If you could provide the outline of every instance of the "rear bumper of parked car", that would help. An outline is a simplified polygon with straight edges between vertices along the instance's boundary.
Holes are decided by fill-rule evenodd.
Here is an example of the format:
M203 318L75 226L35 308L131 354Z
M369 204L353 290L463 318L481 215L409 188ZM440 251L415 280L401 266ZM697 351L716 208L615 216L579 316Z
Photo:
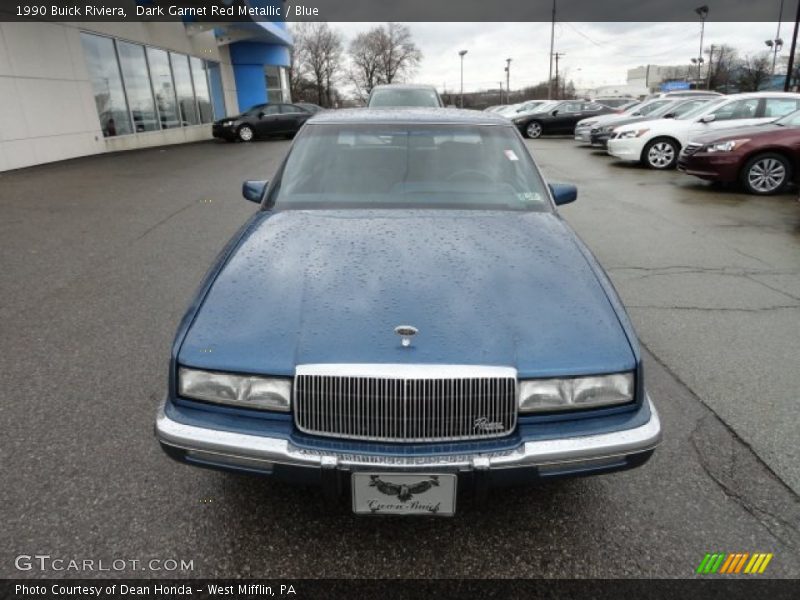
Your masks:
M742 160L735 154L721 153L719 154L694 154L689 156L681 155L678 160L677 167L681 172L707 180L725 182L735 182L738 178Z
M383 472L423 472L454 473L481 486L498 486L556 477L585 475L629 469L645 463L661 439L661 423L649 396L636 411L625 414L587 419L568 435L553 435L561 426L557 423L520 427L513 444L500 440L495 448L473 444L462 444L457 451L440 444L433 445L425 452L396 445L367 446L332 440L309 441L308 436L297 438L275 430L266 436L235 428L232 420L216 420L213 427L198 424L197 416L167 400L159 409L155 427L156 436L166 453L181 462L228 470L254 472L304 484L320 484L330 492L338 492L349 474L358 470L377 470ZM290 421L284 421L283 426L290 427Z
M607 150L610 155L624 160L637 161L641 160L641 154L643 145L640 139L636 138L628 138L624 139L609 139L607 143Z

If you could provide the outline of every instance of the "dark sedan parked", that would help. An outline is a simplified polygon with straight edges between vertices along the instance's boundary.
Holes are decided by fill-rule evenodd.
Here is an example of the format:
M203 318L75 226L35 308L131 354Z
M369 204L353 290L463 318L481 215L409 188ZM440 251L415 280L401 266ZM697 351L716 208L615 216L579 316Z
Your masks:
M262 104L254 106L240 115L225 118L215 122L212 127L212 133L214 137L230 141L240 140L246 142L259 138L274 136L293 136L308 119L313 116L312 112L298 105L276 103L274 104Z
M513 119L513 123L525 137L534 139L546 134L573 134L577 122L587 117L617 112L616 110L597 103L573 100L559 102L542 105L542 110L519 117Z
M800 111L796 111L770 123L721 131L692 139L684 148L678 159L678 170L708 180L726 183L740 182L747 192L758 195L767 195L779 193L800 173Z

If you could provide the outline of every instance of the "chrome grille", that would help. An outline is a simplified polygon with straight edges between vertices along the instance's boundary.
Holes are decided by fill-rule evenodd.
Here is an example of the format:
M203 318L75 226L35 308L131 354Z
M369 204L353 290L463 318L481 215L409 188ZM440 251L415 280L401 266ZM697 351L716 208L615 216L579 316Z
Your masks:
M294 383L293 403L296 427L303 432L329 437L388 442L433 442L486 439L509 435L516 428L517 412L516 370L505 367L434 365L324 365L298 365Z
M683 154L686 156L690 156L699 150L703 145L699 143L688 143L683 150Z

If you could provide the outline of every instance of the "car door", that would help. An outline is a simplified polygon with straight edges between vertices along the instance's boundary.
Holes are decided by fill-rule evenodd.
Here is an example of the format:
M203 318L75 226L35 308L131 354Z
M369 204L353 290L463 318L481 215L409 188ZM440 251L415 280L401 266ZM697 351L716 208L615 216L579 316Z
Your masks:
M558 112L553 119L552 126L548 129L553 133L573 133L577 122L583 117L582 112L583 103L578 101L566 101L557 107Z
M279 134L280 129L280 107L277 103L264 106L258 113L256 121L254 124L257 136L267 136Z
M693 137L718 130L757 124L771 120L763 117L763 98L745 98L724 103L711 112L692 123L689 133L689 140ZM714 120L706 121L712 114Z
M308 111L292 104L280 104L280 111L281 113L279 118L280 124L280 132L286 134L296 133L302 125L311 115Z

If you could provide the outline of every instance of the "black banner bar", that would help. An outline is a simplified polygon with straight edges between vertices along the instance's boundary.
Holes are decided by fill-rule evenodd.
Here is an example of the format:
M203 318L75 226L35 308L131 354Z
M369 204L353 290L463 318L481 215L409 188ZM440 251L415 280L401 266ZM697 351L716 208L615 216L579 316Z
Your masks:
M548 22L552 18L553 0L0 0L0 21L35 19L51 21L105 21L120 22L183 21L206 23L255 20L272 21L382 22L390 21L411 22ZM704 1L697 0L556 0L557 20L571 22L685 22L697 20L696 10ZM777 22L777 6L751 0L708 0L708 22ZM788 17L794 14L799 0L785 0L783 14Z
M177 580L86 579L0 580L0 597L4 600L66 600L99 598L105 600L166 600L181 599L210 600L215 599L264 600L274 598L301 599L339 599L377 600L470 598L493 599L577 598L597 600L626 598L640 600L684 600L688 599L729 600L768 598L774 600L797 599L800 586L797 581L763 579L757 576L738 577L684 580L568 580L564 579L532 580L441 579L435 580L395 579L377 580L359 579L231 580L189 579Z

